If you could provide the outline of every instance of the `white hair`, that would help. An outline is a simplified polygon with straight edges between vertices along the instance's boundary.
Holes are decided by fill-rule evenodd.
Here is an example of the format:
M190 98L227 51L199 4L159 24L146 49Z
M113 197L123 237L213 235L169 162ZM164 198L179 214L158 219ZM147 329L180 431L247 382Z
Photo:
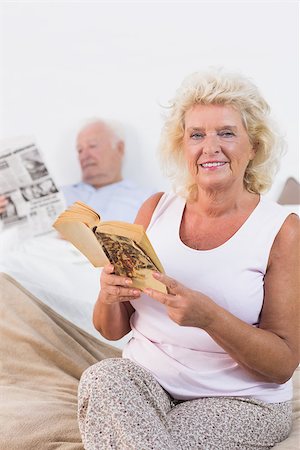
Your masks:
M125 144L125 133L124 126L119 122L113 119L104 119L96 117L94 117L84 121L81 125L78 134L86 128L92 125L103 125L110 129L115 139L115 144L119 142L119 141L123 141Z

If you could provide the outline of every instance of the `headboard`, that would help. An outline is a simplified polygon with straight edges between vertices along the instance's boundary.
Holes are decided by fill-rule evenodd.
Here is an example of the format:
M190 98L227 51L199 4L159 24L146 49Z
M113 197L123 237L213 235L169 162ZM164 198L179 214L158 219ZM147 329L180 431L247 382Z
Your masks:
M298 181L294 178L293 177L289 177L285 183L285 184L281 192L277 201L279 204L284 205L300 205L300 185Z

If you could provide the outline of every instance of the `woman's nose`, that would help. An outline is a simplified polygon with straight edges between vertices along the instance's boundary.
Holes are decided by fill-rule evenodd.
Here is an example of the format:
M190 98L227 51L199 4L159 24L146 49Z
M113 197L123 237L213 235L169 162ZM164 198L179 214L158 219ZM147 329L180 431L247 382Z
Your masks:
M221 149L220 148L220 144L218 138L218 136L214 135L207 135L203 143L203 153L208 154L212 154L219 153Z

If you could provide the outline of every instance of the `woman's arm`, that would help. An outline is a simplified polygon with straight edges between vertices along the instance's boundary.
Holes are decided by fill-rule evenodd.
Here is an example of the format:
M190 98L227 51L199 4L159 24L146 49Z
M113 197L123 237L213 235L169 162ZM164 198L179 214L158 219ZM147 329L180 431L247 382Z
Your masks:
M300 239L299 217L291 214L286 220L278 234L272 246L264 285L264 301L258 329L246 325L236 319L225 318L223 325L219 331L213 326L210 334L237 362L260 378L280 384L286 382L292 375L299 363L300 349L299 350L300 324L299 318L300 292L299 280L300 266ZM228 326L233 328L229 334L226 330Z
M300 288L299 283L300 264L299 241L300 236L299 219L297 215L290 215L284 223L273 244L265 277L265 290L264 301L258 328L249 325L214 303L212 299L198 292L190 290L175 281L163 275L154 275L169 287L169 294L162 294L152 290L147 291L151 296L167 306L170 317L182 326L195 326L203 329L240 365L259 380L280 384L286 382L292 375L299 363L299 326L300 322L299 317Z
M93 312L93 323L96 329L106 338L110 340L117 340L123 337L131 330L130 325L130 318L134 310L129 300L137 300L140 296L140 290L132 288L132 279L115 275L113 266L110 264L103 268L100 279L100 291ZM148 226L154 210L162 194L163 193L157 193L144 202L137 215L135 223L143 225L146 230Z

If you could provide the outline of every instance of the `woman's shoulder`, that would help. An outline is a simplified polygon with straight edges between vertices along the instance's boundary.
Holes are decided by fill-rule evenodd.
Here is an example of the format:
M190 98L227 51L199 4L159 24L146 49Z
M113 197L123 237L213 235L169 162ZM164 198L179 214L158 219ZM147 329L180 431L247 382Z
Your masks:
M136 217L135 222L136 224L143 225L146 230L151 220L153 213L162 197L164 194L164 192L157 192L151 196L144 202L140 208Z
M284 245L285 247L288 245L292 247L296 246L296 248L299 248L300 240L299 242L300 236L300 219L298 215L294 213L290 213L286 218L280 229L275 241L279 245Z
M154 216L153 214L154 212L159 214L160 210L164 210L171 203L179 197L172 192L167 193L163 192L159 192L154 194L145 201L142 205L138 213L136 218L135 223L143 225L146 230Z

